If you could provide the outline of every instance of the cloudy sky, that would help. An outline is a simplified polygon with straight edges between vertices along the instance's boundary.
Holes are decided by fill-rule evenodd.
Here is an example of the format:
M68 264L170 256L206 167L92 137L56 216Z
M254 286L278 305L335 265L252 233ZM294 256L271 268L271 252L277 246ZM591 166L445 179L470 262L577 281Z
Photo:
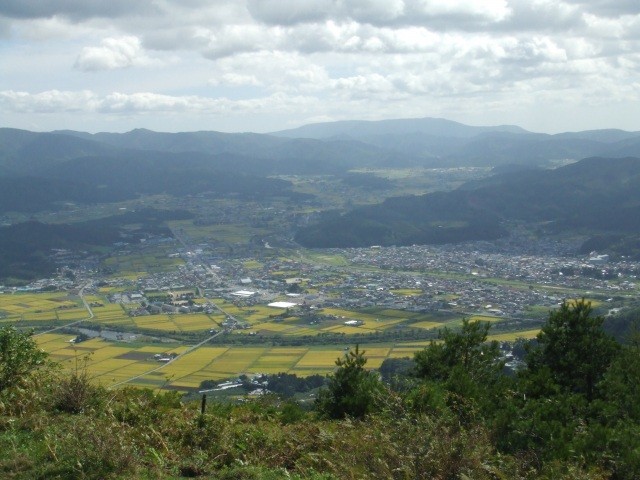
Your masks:
M516 124L533 131L550 132L603 128L640 129L640 0L1 0L0 5L0 126L40 130L125 131L140 127L163 131L219 130L267 132L319 121L423 117L441 117L475 125Z

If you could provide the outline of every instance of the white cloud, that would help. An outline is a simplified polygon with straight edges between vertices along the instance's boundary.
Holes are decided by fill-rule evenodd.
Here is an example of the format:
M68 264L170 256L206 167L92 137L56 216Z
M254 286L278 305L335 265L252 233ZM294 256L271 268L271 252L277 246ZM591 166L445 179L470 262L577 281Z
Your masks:
M115 92L102 96L90 91L47 91L35 94L10 90L0 92L0 104L5 110L22 113L32 112L53 114L68 112L76 112L130 114L164 113L171 114L188 112L193 113L226 114L231 112L240 113L261 113L266 109L278 112L291 111L303 105L315 102L302 96L291 96L278 92L265 97L242 100L231 100L225 97L213 98L192 95L186 96L175 96L158 94L150 92L139 92L130 94Z
M249 11L255 19L268 24L281 25L290 25L300 23L324 21L331 12L334 2L333 0L317 0L311 1L289 0L248 0L247 5Z
M422 18L435 17L442 17L457 18L466 17L484 19L491 22L499 22L505 19L512 13L509 4L506 0L486 0L480 1L456 0L441 1L437 0L418 0L414 2L407 2L407 15L416 14Z
M272 25L289 26L306 23L322 23L331 20L341 23L350 21L378 26L407 25L419 26L430 21L447 19L472 23L500 22L509 16L511 12L507 0L487 0L471 2L467 0L325 0L310 1L290 0L248 0L248 9L254 19Z
M579 8L558 0L509 0L510 15L503 22L496 26L495 32L507 31L513 34L525 34L529 32L550 33L565 35L573 31L581 31L584 26L583 16L584 12Z
M31 94L27 92L9 90L7 91L0 91L0 103L6 111L19 112L23 113L27 112L46 113L72 112L86 110L94 110L96 105L96 97L91 91L65 91L51 90L35 94Z
M266 28L255 25L232 25L223 27L217 30L203 30L197 33L207 45L202 49L203 53L207 58L216 59L242 52L266 50L279 47L283 40L283 36L284 32L279 27Z
M115 38L107 38L101 41L100 47L85 47L78 56L75 63L75 68L85 71L90 71L111 70L129 67L135 64L141 64L148 63L148 59L143 55L140 40L136 37L130 36Z
M223 85L234 86L261 86L262 84L255 75L235 73L226 73L217 78L211 78L208 83L213 86Z
M385 24L391 22L395 22L403 16L405 12L405 3L409 3L402 0L342 0L339 4L345 12L348 17L356 21L375 24Z
M337 91L346 91L349 96L357 98L371 98L371 96L382 93L387 94L393 93L395 90L393 83L387 78L382 75L375 73L365 75L360 75L336 79L331 82L331 87Z
M297 53L261 51L259 52L248 52L238 55L221 59L215 65L215 74L209 81L209 85L240 85L263 86L267 91L276 92L287 92L291 93L304 91L309 93L325 89L329 81L329 76L323 67L312 62L307 58Z
M512 116L511 104L552 107L555 101L578 111L583 100L591 105L636 98L640 50L640 3L636 0L284 0L156 0L149 2L78 0L8 0L0 4L0 33L8 41L0 87L4 111L36 114L79 111L95 117L140 119L148 124L151 113L183 118L183 125L208 118L224 111L243 125L240 116L249 111L256 118L272 118L277 111L283 124L310 118L377 118L391 116L439 114L446 117L446 112L499 112ZM46 64L47 76L39 71Z

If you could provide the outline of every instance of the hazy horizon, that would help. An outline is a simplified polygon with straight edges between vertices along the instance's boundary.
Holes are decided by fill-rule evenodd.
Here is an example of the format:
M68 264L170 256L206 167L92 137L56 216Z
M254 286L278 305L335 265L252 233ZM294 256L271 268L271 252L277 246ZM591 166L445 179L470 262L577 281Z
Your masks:
M9 125L0 125L0 128L12 128L40 133L46 133L66 131L73 131L90 134L109 133L127 133L136 130L147 130L159 133L191 133L196 132L243 133L274 134L282 131L291 130L310 125L328 123L333 123L331 122L316 122L294 125L283 129L266 131L261 132L250 130L226 131L222 129L208 129L196 128L192 130L166 130L149 128L142 126L121 129L105 130L94 130L69 128L37 129L16 127ZM553 132L537 131L526 129L520 125L503 123L497 124L475 124L460 122L446 118L437 118L443 120L456 122L465 125L475 127L492 127L511 126L524 128L530 133L551 134L549 135L595 130L620 130L633 133L636 130L628 130L612 127L606 127L595 129L576 130L576 129ZM420 120L426 118L435 118L437 117L416 117L414 118L386 118L374 120L354 119L349 119L337 120L334 122L369 122L403 120Z

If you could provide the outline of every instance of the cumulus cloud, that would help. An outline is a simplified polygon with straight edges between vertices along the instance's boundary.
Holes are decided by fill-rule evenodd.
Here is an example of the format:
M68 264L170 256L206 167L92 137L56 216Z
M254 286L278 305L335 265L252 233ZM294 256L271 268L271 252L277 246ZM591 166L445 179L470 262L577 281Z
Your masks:
M254 19L267 24L287 26L303 23L319 23L330 20L338 22L351 21L379 26L404 25L423 25L427 22L448 19L471 24L476 23L497 22L506 18L510 13L507 0L485 0L481 2L471 2L464 0L449 0L445 2L438 0L321 0L313 2L304 2L293 0L248 0L248 9Z
M96 105L96 96L90 91L64 91L54 90L46 91L34 94L22 91L5 90L0 92L0 102L4 110L23 113L27 112L46 113L70 112L88 110L94 110Z
M324 67L313 62L304 56L294 52L281 52L262 51L258 52L248 52L238 55L221 59L216 63L214 75L209 79L209 85L240 85L261 86L266 90L272 92L285 92L292 93L305 92L310 93L325 90L330 82L329 75Z
M565 0L569 3L578 5L583 8L592 13L602 15L609 17L619 17L625 15L636 15L640 14L640 3L636 0Z
M640 50L640 3L636 0L256 0L158 0L138 2L127 0L6 0L0 3L0 31L16 46L14 58L38 51L38 58L55 58L54 75L38 77L27 72L33 62L14 61L3 79L1 100L8 111L54 112L66 108L107 115L194 112L256 112L273 107L279 113L305 109L304 118L379 117L391 114L457 111L456 103L465 98L464 107L480 111L503 108L509 112L509 98L534 106L541 97L550 105L559 98L566 104L583 101L590 102L636 98ZM117 70L154 65L153 76L148 69L138 69L135 76ZM77 72L93 72L90 86L82 87L88 77ZM114 79L121 90L129 93L111 93Z
M64 16L76 20L80 20L95 17L121 17L127 15L158 12L153 3L144 1L116 0L105 1L101 0L3 0L0 4L0 15L8 17L28 19L29 18L43 18L57 16Z
M447 18L460 21L466 18L471 18L482 19L489 22L500 22L507 18L511 13L511 9L507 0L487 0L480 2L471 2L464 0L450 0L446 2L442 2L437 0L418 0L414 2L407 2L407 16L410 18L416 16L421 19L436 18Z
M334 0L318 0L313 2L294 0L248 0L247 7L254 19L268 24L281 25L291 25L301 23L325 21L328 18L334 8Z
M195 34L201 38L204 45L202 51L205 56L212 59L220 58L241 52L254 51L277 48L282 44L284 31L275 27L267 30L259 26L230 25L216 30L202 29Z
M555 0L510 0L509 5L511 13L507 20L496 27L496 32L507 31L515 33L532 32L558 33L564 35L572 31L579 31L584 27L583 10L571 4Z
M142 53L140 41L137 37L131 36L116 38L107 38L102 41L99 47L85 47L78 56L74 66L78 69L84 71L90 71L111 70L129 67L137 63L144 63L146 60Z
M220 85L237 86L259 86L263 83L254 75L249 74L233 73L226 73L218 77L211 78L209 81L209 85L216 86Z
M389 0L385 1L375 0L353 0L351 1L343 1L339 2L339 10L351 19L359 22L375 24L386 24L395 22L404 16L405 8L405 0Z

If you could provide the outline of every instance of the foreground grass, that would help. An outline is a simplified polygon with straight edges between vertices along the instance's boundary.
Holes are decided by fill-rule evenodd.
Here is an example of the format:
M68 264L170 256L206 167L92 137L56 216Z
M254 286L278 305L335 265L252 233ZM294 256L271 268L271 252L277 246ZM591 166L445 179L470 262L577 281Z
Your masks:
M496 452L488 432L480 423L461 424L452 418L409 411L401 398L390 392L380 399L379 413L361 420L323 420L296 405L268 396L238 406L211 404L202 415L199 404L183 404L176 392L160 393L132 388L112 391L93 386L81 371L67 377L54 370L44 370L19 386L3 393L0 410L0 477L8 479L104 479L109 478L172 479L193 477L231 479L420 479L471 478L475 479L528 478L605 479L603 471L582 469L579 465L548 465L541 469L535 467L532 459L503 455Z

